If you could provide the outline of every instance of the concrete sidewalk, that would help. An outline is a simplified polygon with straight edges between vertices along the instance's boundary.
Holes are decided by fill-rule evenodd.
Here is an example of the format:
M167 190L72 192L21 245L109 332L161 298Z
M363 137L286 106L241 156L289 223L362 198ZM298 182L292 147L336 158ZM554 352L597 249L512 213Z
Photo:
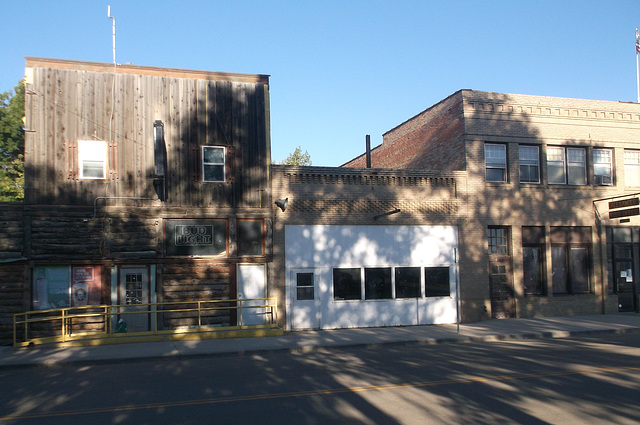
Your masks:
M169 341L61 348L41 346L33 348L0 347L0 368L10 368L114 363L160 359L184 359L192 357L228 356L255 353L288 352L302 352L352 346L373 347L389 344L433 344L457 342L511 340L542 338L556 338L589 335L603 333L617 333L640 332L640 314L634 313L622 314L558 317L534 319L515 319L493 320L469 324L456 325L438 325L287 332L284 336L253 338L211 339L188 341Z

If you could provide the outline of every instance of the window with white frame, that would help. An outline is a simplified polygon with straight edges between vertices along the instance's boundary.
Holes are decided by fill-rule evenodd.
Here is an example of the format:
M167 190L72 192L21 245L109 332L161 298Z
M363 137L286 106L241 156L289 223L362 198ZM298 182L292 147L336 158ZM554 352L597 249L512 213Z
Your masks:
M624 150L625 186L636 187L640 186L640 150Z
M613 172L612 159L613 157L611 149L601 149L597 148L593 150L593 159L594 181L595 185L613 185Z
M486 172L485 174L487 182L492 182L505 183L507 180L507 168L506 145L496 144L485 144L485 168Z
M202 174L204 182L225 182L225 148L218 146L202 146Z
M79 175L81 179L106 179L107 167L107 141L87 140L78 140L78 161Z
M586 166L586 150L583 148L570 148L551 146L547 148L547 161L548 183L553 184L586 185L587 181Z
M519 146L520 183L540 183L539 151L538 146Z

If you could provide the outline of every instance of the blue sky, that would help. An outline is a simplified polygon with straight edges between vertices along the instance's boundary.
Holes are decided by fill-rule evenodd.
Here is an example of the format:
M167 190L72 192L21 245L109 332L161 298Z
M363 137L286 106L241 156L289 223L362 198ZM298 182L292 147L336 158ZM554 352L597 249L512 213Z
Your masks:
M337 166L364 152L365 136L370 133L373 147L382 142L382 134L459 89L618 101L636 101L635 27L640 26L640 3L636 1L580 1L566 0L506 1L314 0L163 1L107 0L59 1L3 0L0 4L3 30L3 47L0 53L0 92L11 90L23 76L26 56L106 62L112 62L112 24L106 13L108 4L116 21L116 62L150 66L271 75L272 157L279 162L298 146L309 152L314 165Z

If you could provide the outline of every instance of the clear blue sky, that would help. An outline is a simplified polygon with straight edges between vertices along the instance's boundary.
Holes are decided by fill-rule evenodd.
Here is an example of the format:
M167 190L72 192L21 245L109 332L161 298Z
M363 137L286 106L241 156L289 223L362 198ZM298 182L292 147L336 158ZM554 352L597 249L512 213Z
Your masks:
M152 66L271 75L272 156L276 162L283 159L298 146L309 152L314 165L337 166L364 152L365 135L370 133L373 147L382 142L382 134L459 89L620 101L636 101L635 27L640 25L640 1L601 0L469 1L261 0L253 1L233 0L173 1L95 0L67 1L1 0L3 46L0 55L0 92L11 90L24 75L24 56L112 62L112 22L107 16L107 4L116 20L117 62Z

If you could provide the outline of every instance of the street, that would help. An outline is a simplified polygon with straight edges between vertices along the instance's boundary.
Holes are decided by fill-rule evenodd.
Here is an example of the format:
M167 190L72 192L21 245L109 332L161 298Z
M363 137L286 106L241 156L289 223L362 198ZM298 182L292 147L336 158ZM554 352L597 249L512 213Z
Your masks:
M284 353L164 360L115 364L13 369L0 369L0 424L223 424L489 424L512 423L541 424L631 424L640 422L640 333L608 334L581 338L425 345L393 345L375 349L353 348L290 354Z

